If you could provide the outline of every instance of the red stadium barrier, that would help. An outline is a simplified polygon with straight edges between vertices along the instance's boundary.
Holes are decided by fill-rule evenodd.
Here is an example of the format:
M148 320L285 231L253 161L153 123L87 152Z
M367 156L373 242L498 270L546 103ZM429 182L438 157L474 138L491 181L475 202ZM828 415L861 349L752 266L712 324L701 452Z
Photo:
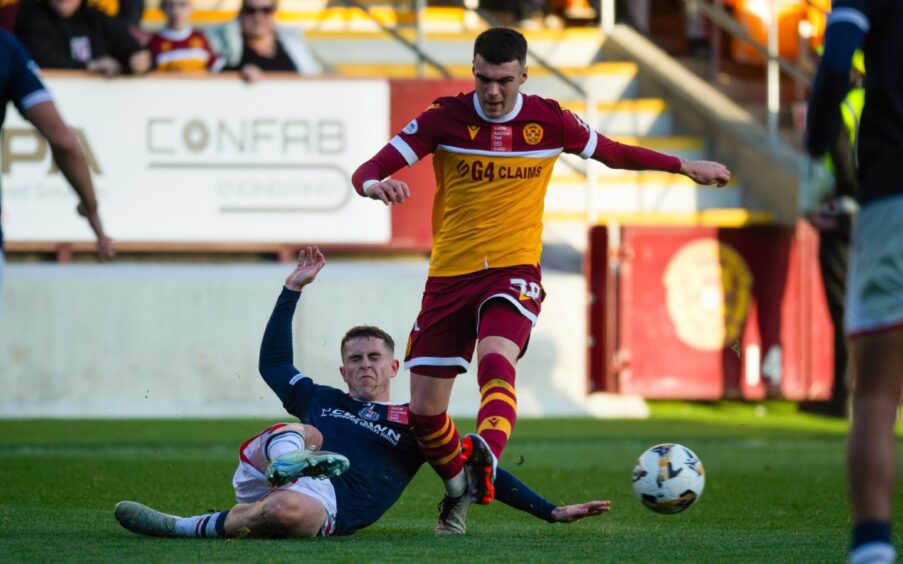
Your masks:
M803 221L794 229L778 226L759 226L738 228L621 226L616 232L620 244L610 250L608 227L600 226L591 229L586 271L591 295L589 310L588 368L591 390L635 394L652 399L714 400L729 397L755 399L778 397L793 400L828 399L833 385L833 331L819 274L817 233Z

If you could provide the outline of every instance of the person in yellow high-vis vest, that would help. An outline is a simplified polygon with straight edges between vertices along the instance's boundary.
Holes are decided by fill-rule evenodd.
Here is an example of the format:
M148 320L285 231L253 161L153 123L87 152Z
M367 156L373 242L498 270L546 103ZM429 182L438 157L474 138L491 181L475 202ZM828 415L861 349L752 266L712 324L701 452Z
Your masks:
M829 311L834 328L834 383L832 396L829 400L804 402L799 405L800 411L813 414L846 419L849 409L850 379L848 369L848 349L843 329L844 301L848 264L850 237L854 215L858 208L856 201L858 190L857 170L855 150L857 143L859 124L866 94L861 82L865 71L861 50L854 56L851 86L839 108L843 125L839 128L834 142L824 157L824 167L834 175L834 188L816 213L809 216L809 220L819 231L819 263Z

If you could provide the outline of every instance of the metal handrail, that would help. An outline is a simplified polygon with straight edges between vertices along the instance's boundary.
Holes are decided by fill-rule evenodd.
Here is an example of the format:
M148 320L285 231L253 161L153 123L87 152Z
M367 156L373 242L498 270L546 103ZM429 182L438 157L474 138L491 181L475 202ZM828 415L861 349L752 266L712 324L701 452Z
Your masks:
M778 56L772 57L767 46L759 42L748 33L727 11L714 5L713 0L696 0L701 11L717 26L736 38L749 44L766 60L775 60L782 70L795 80L805 86L811 86L812 77L786 57Z
M363 12L382 29L381 30L390 35L417 55L419 61L425 62L436 69L445 78L451 78L452 74L447 67L430 56L423 50L421 46L411 42L395 28L386 25L370 12L364 4L355 0L344 0L345 5L357 8ZM417 16L419 20L420 15L418 12Z

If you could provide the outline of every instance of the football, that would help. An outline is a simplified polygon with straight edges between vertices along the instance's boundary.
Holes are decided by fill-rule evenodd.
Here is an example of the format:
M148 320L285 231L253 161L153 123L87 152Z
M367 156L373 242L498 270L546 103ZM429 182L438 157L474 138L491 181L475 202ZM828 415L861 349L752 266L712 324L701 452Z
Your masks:
M639 457L633 472L633 484L636 495L647 508L659 513L670 514L682 512L694 504L701 496L705 483L705 474L702 462L696 454L688 448L679 444L659 444L648 449Z

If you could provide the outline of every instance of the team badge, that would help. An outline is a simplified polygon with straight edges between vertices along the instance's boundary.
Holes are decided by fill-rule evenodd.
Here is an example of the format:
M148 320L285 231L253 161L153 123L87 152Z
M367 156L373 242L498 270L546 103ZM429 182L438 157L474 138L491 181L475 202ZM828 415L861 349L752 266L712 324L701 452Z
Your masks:
M405 134L412 135L416 134L419 129L419 125L416 119L414 119L402 130Z
M474 125L468 125L468 130L470 137L471 140L474 140L480 129L480 126Z
M161 45L161 51L168 51L172 49L172 44L168 41L163 41Z
M392 422L408 425L409 424L408 411L408 406L404 405L390 405L388 408L387 419Z
M370 421L378 421L380 417L378 413L371 408L372 404L367 404L358 414L358 416L365 420Z
M523 138L528 145L536 145L540 143L543 137L544 130L539 124L533 123L526 124L523 129Z

